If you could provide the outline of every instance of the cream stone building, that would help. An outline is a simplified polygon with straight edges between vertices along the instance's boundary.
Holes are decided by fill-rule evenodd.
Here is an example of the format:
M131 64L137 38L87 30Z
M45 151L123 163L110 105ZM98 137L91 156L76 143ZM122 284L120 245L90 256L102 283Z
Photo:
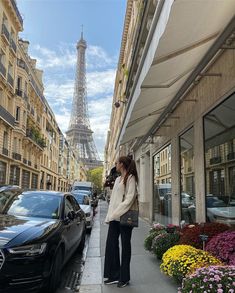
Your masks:
M70 190L71 185L74 181L87 176L83 173L81 174L79 163L77 159L67 143L63 144L61 140L66 141L56 121L55 116L43 94L44 91L42 77L43 72L36 68L36 60L31 58L28 53L29 42L18 38L18 33L23 30L23 21L14 0L0 1L0 23L1 27L0 46L0 185L5 184L13 184L21 186L23 188L36 188L66 191Z
M118 155L132 153L136 161L139 173L140 207L141 216L146 218L150 221L179 224L182 220L189 223L211 221L235 224L235 152L234 147L235 131L235 77L235 2L231 0L213 1L182 0L136 1L129 0L127 4L127 8L113 102L120 100L120 93L126 93L119 108L113 108L106 148L106 173L108 173ZM128 74L126 82L119 84L123 60L127 66ZM141 12L138 17L134 12L136 6L141 7ZM130 51L126 50L130 41Z

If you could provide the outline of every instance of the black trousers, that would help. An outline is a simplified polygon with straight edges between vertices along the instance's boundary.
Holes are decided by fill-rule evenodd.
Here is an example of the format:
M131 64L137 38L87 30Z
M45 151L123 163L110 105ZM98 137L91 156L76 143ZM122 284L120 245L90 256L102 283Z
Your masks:
M131 249L131 238L133 227L123 226L120 225L120 222L116 221L111 221L109 224L108 235L107 235L105 255L104 270L104 277L113 280L118 280L124 282L128 282L130 279L130 271ZM121 234L121 243L122 247L121 260L120 264L119 240Z

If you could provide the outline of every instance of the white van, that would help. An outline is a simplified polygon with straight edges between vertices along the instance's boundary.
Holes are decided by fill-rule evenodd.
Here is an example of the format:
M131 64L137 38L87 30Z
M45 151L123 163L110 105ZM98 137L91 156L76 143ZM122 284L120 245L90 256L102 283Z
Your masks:
M93 184L92 182L84 181L75 181L72 187L72 191L90 191L90 194L92 194L93 188Z

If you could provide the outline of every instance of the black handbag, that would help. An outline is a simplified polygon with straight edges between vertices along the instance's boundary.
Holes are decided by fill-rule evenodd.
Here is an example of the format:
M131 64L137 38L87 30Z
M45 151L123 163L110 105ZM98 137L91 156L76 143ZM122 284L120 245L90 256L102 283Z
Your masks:
M136 193L136 196L134 201L129 210L120 217L120 225L125 226L134 227L138 227L139 215L139 206L138 197L138 193ZM123 196L123 200L121 201L124 201L125 197L125 193Z

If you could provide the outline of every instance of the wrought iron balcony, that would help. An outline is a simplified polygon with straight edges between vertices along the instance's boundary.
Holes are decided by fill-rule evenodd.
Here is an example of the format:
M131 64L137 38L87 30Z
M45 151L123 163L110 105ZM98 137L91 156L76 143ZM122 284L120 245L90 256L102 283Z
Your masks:
M2 150L2 154L8 156L8 152L9 153L7 148L4 148L3 146Z
M13 87L14 87L14 81L12 76L8 73L8 79L7 80L9 84Z
M6 69L4 65L0 62L0 72L5 78L6 76Z
M15 93L16 91L16 95L20 96L21 98L23 94L22 90L18 89L16 89Z
M0 118L2 118L4 120L13 127L14 127L15 119L7 110L0 105Z
M36 143L39 147L43 149L44 148L46 147L46 144L43 138L41 137L36 136L34 131L31 129L27 129L26 132L26 137L28 137Z
M233 152L229 153L227 155L227 160L234 160L235 158L235 153Z
M2 33L6 38L9 42L10 40L10 34L5 24L3 22L2 27Z
M16 54L17 47L15 42L12 38L10 41L10 47Z
M214 157L210 159L210 165L217 164L221 163L221 157L220 156L218 157Z
M25 61L21 59L17 59L17 63L18 67L19 67L23 69L28 73L29 72L28 67L25 62Z
M13 152L12 153L12 157L13 159L21 161L21 155L19 153Z

